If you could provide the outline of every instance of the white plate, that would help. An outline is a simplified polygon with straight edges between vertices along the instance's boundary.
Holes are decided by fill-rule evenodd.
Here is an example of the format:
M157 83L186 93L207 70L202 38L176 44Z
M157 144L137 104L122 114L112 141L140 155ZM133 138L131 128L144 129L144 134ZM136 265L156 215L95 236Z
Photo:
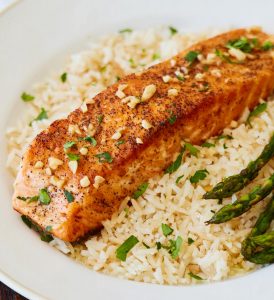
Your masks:
M0 120L0 189L1 193L0 210L0 280L30 299L128 299L132 300L139 299L199 299L203 296L207 299L241 299L273 298L274 290L273 285L274 265L243 277L219 283L187 287L173 287L131 282L98 274L76 263L39 240L35 234L24 226L18 216L11 208L12 180L5 169L6 152L4 138L4 133L8 123L15 119L23 107L18 96L33 83L44 78L49 70L53 70L63 63L67 54L84 47L88 37L109 33L127 27L136 28L170 24L188 31L235 26L248 26L256 24L262 25L268 31L274 33L274 0L231 0L223 2L219 0L214 1L182 0L93 0L60 0L48 1L26 0L20 2L0 16Z

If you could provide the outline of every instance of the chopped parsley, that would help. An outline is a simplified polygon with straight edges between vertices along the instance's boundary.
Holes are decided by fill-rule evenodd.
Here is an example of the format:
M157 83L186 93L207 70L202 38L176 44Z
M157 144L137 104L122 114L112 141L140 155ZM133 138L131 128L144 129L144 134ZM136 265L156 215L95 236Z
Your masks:
M105 152L97 154L94 156L98 158L100 163L106 163L104 162L112 163L113 159L110 154L109 152Z
M192 64L197 60L199 53L200 52L194 51L189 51L185 57L186 60L191 64Z
M185 146L181 151L179 155L177 157L175 161L165 170L165 174L172 174L174 172L180 167L182 159L185 149Z
M188 240L188 245L190 245L195 242L192 238L189 237Z
M77 161L81 158L80 157L78 154L70 153L65 154L67 155L70 161Z
M64 194L69 204L70 203L74 201L74 197L69 191L65 190L64 189Z
M38 199L40 203L46 205L50 204L51 200L50 195L48 193L47 189L43 188L45 189L41 189L39 192L39 199Z
M146 182L144 183L142 183L133 194L132 197L132 198L136 200L137 199L142 195L144 194L144 193L147 189L149 184Z
M126 28L119 30L119 33L131 33L133 30L130 28Z
M217 56L221 58L222 60L232 64L234 63L236 62L234 62L226 55L224 55L222 51L218 49L217 48L215 52L216 56Z
M159 250L163 247L162 246L161 242L156 242L156 246L157 250Z
M172 111L170 114L170 118L169 116L168 121L172 126L176 121L177 117L175 114L174 115Z
M120 76L117 75L116 78L116 82L117 82L121 79Z
M24 92L21 94L21 99L25 102L30 102L34 100L35 98L35 97L31 95Z
M150 249L150 247L144 242L142 242L142 243L146 249Z
M19 196L16 198L23 201L27 201L28 203L35 202L39 200L39 197L38 196L28 197L23 197Z
M50 232L52 230L52 226L47 226L44 231L30 220L27 216L23 215L21 217L22 220L29 228L34 230L40 234L40 239L43 241L48 243L49 242L53 240L53 237L49 234L46 232Z
M63 83L66 82L67 78L67 73L63 73L60 77L60 78Z
M205 169L203 169L201 170L196 171L194 175L190 177L190 182L193 183L197 183L201 180L205 179L208 173L209 175L209 172Z
M98 115L97 118L98 123L101 124L104 118L104 116L102 115Z
M193 156L197 157L199 152L199 149L193 146L191 143L185 142L185 146L186 150L188 150L192 156Z
M168 251L173 259L176 259L179 255L179 254L183 240L179 235L175 241L173 240L169 240L169 244L170 243Z
M256 108L252 111L250 113L247 119L246 123L250 126L252 126L251 124L251 120L252 118L257 116L259 115L267 109L267 103L263 102L265 103L262 103L255 107Z
M257 41L255 40L249 40L245 37L241 37L241 38L233 40L231 40L227 43L226 47L229 48L235 48L241 50L241 51L246 53L250 53L254 47L257 43Z
M44 119L48 119L47 111L43 108L41 108L41 110L37 117L32 121L29 123L29 126L32 126L32 123L35 121L39 121Z
M176 184L178 184L180 180L185 176L183 175L179 176L176 180Z
M80 140L89 142L92 146L96 146L97 144L97 142L95 138L90 136L88 136L86 137L77 139Z
M223 147L225 149L227 149L228 148L224 142Z
M75 145L77 143L73 141L69 141L65 143L63 147L65 148L63 149L68 149Z
M169 30L172 36L176 34L177 32L178 34L178 30L172 26L169 26Z
M265 41L262 46L261 49L265 51L267 51L273 49L274 47L273 43L270 41Z
M130 58L129 61L131 68L136 68L137 66L134 61L133 58Z
M125 140L122 139L118 141L114 144L117 146L121 145L125 143Z
M126 258L128 253L139 241L135 236L131 235L126 241L117 248L115 253L117 258L122 261L126 261Z
M161 58L161 57L158 53L154 53L152 57L152 60L156 60Z
M171 227L166 224L162 223L161 225L162 231L165 237L166 235L166 237L171 234L172 234L173 230L174 231Z
M175 74L177 79L180 81L184 81L185 80L184 76L179 73L175 72L177 73Z
M216 137L216 140L226 139L231 140L234 138L230 135L218 135L220 136Z
M212 148L210 147L215 147L215 144L207 142L203 142L205 143L201 144L201 147Z
M188 275L193 278L197 280L204 280L204 279L197 275L192 273L193 272L189 272Z

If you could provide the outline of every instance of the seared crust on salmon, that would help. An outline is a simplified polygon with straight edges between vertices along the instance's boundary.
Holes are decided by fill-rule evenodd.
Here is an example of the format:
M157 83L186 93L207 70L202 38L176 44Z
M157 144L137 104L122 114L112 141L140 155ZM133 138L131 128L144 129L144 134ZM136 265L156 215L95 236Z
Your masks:
M16 180L13 201L14 209L27 216L43 229L49 226L52 234L66 241L75 241L89 232L100 228L103 221L111 217L125 197L131 195L139 186L150 178L163 172L174 159L174 155L180 151L182 139L198 144L219 133L233 120L238 118L246 107L252 109L261 98L266 99L272 92L274 85L274 67L272 51L264 51L261 46L270 37L261 31L238 29L198 43L169 60L154 66L138 74L132 74L125 77L70 114L68 118L53 122L49 127L35 138L24 155L21 168ZM243 38L249 39L252 46L252 51L242 51L238 48L227 48L227 42ZM31 201L25 200L29 197L38 196L42 189L51 199Z

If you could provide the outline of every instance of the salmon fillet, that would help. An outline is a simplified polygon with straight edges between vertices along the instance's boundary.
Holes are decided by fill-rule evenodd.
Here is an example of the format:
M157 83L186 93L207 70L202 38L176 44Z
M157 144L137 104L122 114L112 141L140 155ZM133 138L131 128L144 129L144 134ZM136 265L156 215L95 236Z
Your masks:
M103 221L111 217L126 196L130 196L139 186L150 178L163 172L172 162L175 156L181 149L182 140L186 140L194 144L199 144L210 137L220 133L233 120L238 118L246 107L253 108L257 105L260 98L266 99L272 92L274 85L274 67L272 50L260 47L271 37L257 29L238 29L212 38L196 44L171 59L154 66L140 73L128 75L102 92L73 112L65 119L55 121L44 131L37 136L24 154L20 171L16 179L13 200L14 209L26 216L43 229L49 228L53 235L63 240L72 242L101 227ZM248 39L252 49L247 49L235 44L235 40L245 41L243 37ZM229 49L225 46L229 43L235 45Z

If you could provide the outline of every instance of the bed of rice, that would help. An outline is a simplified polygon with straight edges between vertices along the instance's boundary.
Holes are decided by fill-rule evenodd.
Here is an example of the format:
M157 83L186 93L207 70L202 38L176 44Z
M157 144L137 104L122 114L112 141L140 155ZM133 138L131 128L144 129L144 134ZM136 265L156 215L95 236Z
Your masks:
M264 204L259 204L243 216L224 224L207 226L204 224L220 206L215 200L203 200L202 196L206 190L226 176L236 173L247 165L249 161L257 157L268 140L274 129L274 102L270 100L267 111L252 120L253 127L246 126L244 122L248 114L247 110L239 122L233 121L230 128L224 129L224 134L232 135L233 139L222 139L214 142L217 146L213 148L197 147L200 151L198 157L186 155L179 169L173 174L151 179L147 191L137 200L128 198L123 201L119 211L110 220L106 221L100 235L91 237L83 244L74 246L56 239L52 240L51 245L95 270L111 275L138 281L173 285L194 283L198 281L188 275L191 272L208 281L214 281L245 273L256 268L254 264L244 261L240 253L241 242L248 234ZM91 44L87 50L70 56L64 68L52 75L42 83L34 86L29 92L35 96L35 100L26 104L26 111L16 125L7 129L7 140L9 153L7 165L12 174L16 175L23 152L33 138L50 124L53 120L64 117L75 108L79 106L84 98L93 96L124 75L144 68L172 56L194 42L209 35L173 34L166 28L113 34ZM178 259L172 259L166 249L156 250L155 242L167 243L167 238L162 234L161 223L166 223L175 230L169 238L175 239L178 235L184 239ZM140 241L128 255L125 263L115 257L115 249L131 235L135 235ZM273 172L274 164L273 159L260 173L257 179L242 192L246 192ZM189 179L198 169L207 169L210 174L196 185L191 184ZM34 122L32 128L27 124L36 117L42 106L47 110L50 119ZM67 80L63 83L60 79L60 74L67 72ZM232 199L225 199L224 204L233 201L240 195L233 195ZM184 175L178 184L174 183L180 175ZM188 238L195 240L190 246L187 242ZM142 243L143 242L152 248L147 249Z

